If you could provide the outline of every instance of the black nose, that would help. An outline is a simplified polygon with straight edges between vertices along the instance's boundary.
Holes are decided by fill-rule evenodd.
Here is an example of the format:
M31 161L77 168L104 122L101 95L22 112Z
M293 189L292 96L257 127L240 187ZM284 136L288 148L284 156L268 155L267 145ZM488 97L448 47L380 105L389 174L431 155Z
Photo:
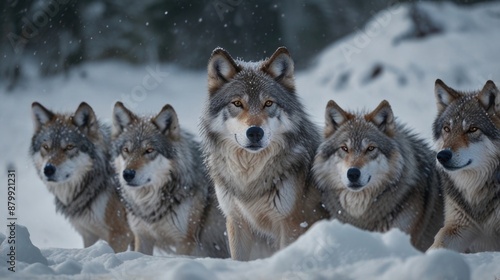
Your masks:
M44 173L46 177L51 177L56 171L56 167L50 163L49 163L45 165L44 169Z
M444 164L448 162L452 158L452 154L451 150L447 149L441 151L437 154L437 158L440 163Z
M257 143L263 138L264 134L264 132L262 128L255 126L254 126L247 129L246 134L247 138L249 139L251 143Z
M357 182L360 177L361 173L359 169L357 168L349 168L347 172L347 176L350 182Z
M123 172L123 177L126 182L130 182L134 179L136 171L132 169L125 169Z

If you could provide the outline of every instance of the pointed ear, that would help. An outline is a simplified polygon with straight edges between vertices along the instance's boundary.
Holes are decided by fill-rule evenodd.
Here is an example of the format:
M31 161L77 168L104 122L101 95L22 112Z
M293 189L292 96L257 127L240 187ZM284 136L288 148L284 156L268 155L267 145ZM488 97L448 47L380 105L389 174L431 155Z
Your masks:
M55 114L37 102L33 102L32 105L32 117L34 125L35 131L39 131L43 125L44 125L54 118Z
M460 97L460 94L451 88L446 85L442 80L438 79L437 79L435 83L435 95L437 103L438 112L440 113L445 110L448 105L452 102Z
M121 134L125 129L125 128L138 119L135 114L134 114L129 110L126 108L122 102L116 102L113 111L113 135L115 136Z
M500 112L500 100L499 91L493 81L489 80L488 80L478 95L478 98L481 104L485 109L487 112L496 113Z
M263 63L261 70L269 75L288 90L295 93L294 74L294 63L288 51L285 47L281 47L276 50L272 56Z
M158 115L152 120L153 122L159 129L162 133L174 139L178 139L180 135L180 131L178 119L177 115L175 111L171 105L167 104L162 109Z
M98 124L96 116L93 110L87 103L83 102L82 102L77 109L72 119L74 124L87 134L91 132L97 132L99 129L99 124Z
M213 51L209 60L208 67L208 88L209 94L213 94L218 90L226 83L234 77L241 69L241 68L230 55L228 52L221 48L217 48Z
M353 115L344 111L337 103L331 100L327 104L325 114L325 122L324 137L327 138L331 136L340 126L348 120L353 118Z
M365 120L371 122L377 126L380 130L390 136L394 135L395 126L394 117L392 109L388 101L384 100L377 106L375 110L365 116Z

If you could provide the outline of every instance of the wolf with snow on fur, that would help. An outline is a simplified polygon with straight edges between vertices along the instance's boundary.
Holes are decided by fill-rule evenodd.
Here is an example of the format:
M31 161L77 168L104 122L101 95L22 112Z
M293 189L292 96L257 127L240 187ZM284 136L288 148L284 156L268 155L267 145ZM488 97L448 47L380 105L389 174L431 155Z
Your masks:
M310 174L310 168L320 137L318 129L309 119L295 91L294 80L294 64L286 48L281 47L269 58L259 62L246 62L233 59L225 50L218 48L214 50L208 64L208 97L200 125L205 161L214 184L220 206L226 217L229 243L232 259L246 260L267 255L290 244L320 219L328 218L328 214L321 204L321 193L314 187Z
M135 250L152 255L154 246L169 252L184 255L225 258L230 256L225 231L225 220L218 207L214 191L203 164L199 145L192 135L180 128L176 112L171 105L165 105L155 117L139 117L127 109L121 102L117 102L114 108L113 155L121 186L120 191L128 210L129 223L136 237Z
M434 154L425 142L417 137L401 124L396 121L389 103L384 100L371 113L358 113L346 112L333 101L329 101L326 108L326 124L324 132L325 139L318 149L313 168L313 172L317 185L323 192L323 201L333 218L365 230L384 232L392 228L398 228L410 235L412 244L419 250L424 251L432 244L435 235L443 223L443 206L439 174L435 170Z
M449 183L445 185L445 220L444 227L437 234L432 248L447 248L461 252L500 251L500 92L492 81L487 81L482 90L467 93L454 90L438 79L435 84L435 94L437 102L438 113L433 125L433 134L437 150L437 160L439 169L445 176Z
M126 211L119 198L117 191L118 183L115 179L110 154L111 150L110 129L100 124L92 108L87 104L82 102L74 114L62 114L54 113L35 101L32 105L32 112L35 130L31 144L30 151L37 173L48 189L55 197L56 210L66 217L83 238L85 248L92 245L99 239L106 240L115 252L125 251L134 238L129 228L126 217Z

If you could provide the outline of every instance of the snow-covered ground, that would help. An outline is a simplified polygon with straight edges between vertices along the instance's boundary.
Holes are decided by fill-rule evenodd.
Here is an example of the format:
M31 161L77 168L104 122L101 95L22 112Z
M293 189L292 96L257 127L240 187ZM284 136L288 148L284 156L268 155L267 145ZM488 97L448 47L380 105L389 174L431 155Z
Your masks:
M269 258L245 263L228 260L196 259L174 256L147 256L134 252L114 254L103 241L83 250L81 238L60 215L56 214L52 196L38 178L28 154L28 150L33 128L31 118L31 102L37 101L51 109L59 111L74 111L82 100L88 102L104 122L110 122L112 107L116 101L122 101L138 113L157 113L166 102L172 104L177 111L182 126L196 133L198 120L206 95L206 73L187 71L172 65L156 65L132 66L116 61L89 63L74 69L69 74L48 78L39 78L34 72L13 92L5 92L0 81L0 115L2 136L0 140L0 163L4 187L0 196L0 221L5 224L0 231L7 233L7 169L16 169L16 222L28 228L18 227L16 274L7 271L8 238L0 246L0 278L18 276L24 279L57 275L99 278L234 279L483 279L500 279L500 253L459 254L444 250L422 254L411 247L407 236L396 230L383 234L365 232L332 220L320 222L291 246ZM500 2L461 7L446 3L440 4L420 3L412 13L426 19L427 24L416 26L409 16L410 6L395 6L375 15L369 23L331 46L318 56L316 63L308 70L297 73L296 79L298 91L317 125L323 125L324 109L328 100L333 99L342 107L354 109L373 108L383 99L388 99L399 119L431 142L431 125L436 112L433 90L435 78L439 78L452 87L463 90L479 90L489 78L500 85ZM0 235L0 242L6 237Z

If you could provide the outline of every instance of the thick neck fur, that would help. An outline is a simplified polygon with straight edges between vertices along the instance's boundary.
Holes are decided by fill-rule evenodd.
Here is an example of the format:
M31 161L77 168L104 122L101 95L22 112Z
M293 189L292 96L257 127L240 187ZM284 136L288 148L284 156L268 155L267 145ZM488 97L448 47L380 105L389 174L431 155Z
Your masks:
M331 174L330 167L321 156L317 157L314 169L317 183L319 188L325 191L325 198L329 200L333 203L333 207L329 210L332 216L336 217L341 220L358 226L364 228L369 224L373 226L368 230L387 230L386 226L402 212L409 195L420 181L425 181L427 177L432 176L431 170L424 170L425 164L432 155L421 151L421 154L416 154L411 147L419 147L426 146L423 142L416 140L404 127L399 127L396 136L400 139L401 143L394 147L393 155L389 159L389 168L384 180L378 182L376 185L368 186L359 191L354 191L347 189L340 180L339 176ZM415 172L415 170L421 170L421 172ZM397 202L398 206L394 207Z
M89 208L97 196L106 191L113 192L113 190L118 184L112 175L113 173L112 168L109 162L102 159L97 159L95 161L102 160L104 165L94 163L94 168L91 169L79 178L76 178L70 182L58 184L47 183L48 188L55 196L56 210L64 215L68 217L78 216L84 214ZM96 167L106 166L104 171Z
M164 181L156 184L151 184L136 188L136 187L120 186L120 192L125 201L127 209L134 215L144 220L149 223L153 223L157 222L168 215L172 215L171 218L175 218L179 206L187 200L199 195L207 198L208 189L205 187L208 182L205 171L201 163L201 159L196 159L198 145L190 140L186 139L180 142L185 144L177 147L178 154L172 162L175 162L170 170L168 175Z
M448 186L447 193L453 200L464 202L460 203L465 208L466 212L477 220L482 220L487 218L491 214L494 209L500 205L500 167L498 161L495 165L491 165L495 168L486 168L483 170L464 170L457 172L447 172L447 176L452 180L454 186Z
M303 144L298 142L287 143L273 142L264 150L257 153L251 153L240 147L239 147L229 140L227 140L222 143L206 143L205 150L207 156L206 160L209 168L212 173L217 175L212 177L223 182L216 182L221 186L225 186L225 191L229 192L245 201L249 201L260 197L264 194L276 191L275 186L275 182L282 179L295 177L306 178L310 165L313 151L307 151ZM298 177L297 173L304 173ZM285 153L290 155L284 156Z

